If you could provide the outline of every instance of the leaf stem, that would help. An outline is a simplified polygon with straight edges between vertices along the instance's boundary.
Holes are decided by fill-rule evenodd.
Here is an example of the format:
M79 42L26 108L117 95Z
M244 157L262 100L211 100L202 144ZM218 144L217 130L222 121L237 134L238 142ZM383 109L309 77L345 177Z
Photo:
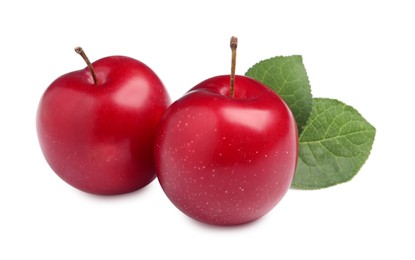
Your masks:
M236 51L238 43L238 41L237 37L233 36L232 36L230 40L230 45L232 52L231 72L230 77L230 97L233 98L234 98L234 94L235 90L234 91L235 85L235 78L236 60Z
M76 47L75 50L76 53L80 54L82 58L83 58L87 65L90 71L93 78L94 84L97 85L98 83L96 75L93 67L91 63L86 55L84 51L81 47Z

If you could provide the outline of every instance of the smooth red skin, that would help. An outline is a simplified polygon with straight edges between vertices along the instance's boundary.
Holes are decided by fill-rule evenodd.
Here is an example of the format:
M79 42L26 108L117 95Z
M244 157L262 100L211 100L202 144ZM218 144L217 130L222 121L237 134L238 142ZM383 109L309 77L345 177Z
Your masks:
M190 217L205 223L219 225L234 225L246 223L257 219L269 212L282 198L290 187L297 163L298 141L297 128L293 115L282 99L271 90L259 82L245 76L237 76L235 80L235 99L229 97L229 75L211 78L197 85L184 96L171 105L161 120L156 137L155 154L157 176L164 191L175 206Z
M122 194L134 191L149 184L155 177L153 154L154 133L160 119L170 103L170 99L166 90L161 81L153 71L143 63L134 59L122 56L110 56L92 63L99 83L95 86L89 68L66 74L58 78L47 88L40 101L37 113L37 132L41 148L48 163L58 176L77 189L90 193L104 195Z

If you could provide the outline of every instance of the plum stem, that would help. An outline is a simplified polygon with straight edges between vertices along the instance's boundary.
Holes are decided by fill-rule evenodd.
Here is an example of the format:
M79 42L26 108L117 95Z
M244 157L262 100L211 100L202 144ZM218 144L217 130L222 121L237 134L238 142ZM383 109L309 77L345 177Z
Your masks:
M230 77L230 97L233 98L234 98L235 78L236 60L236 51L238 43L238 38L234 36L232 36L230 40L230 45L232 52L231 72Z
M76 53L80 54L82 58L83 58L87 65L90 71L93 78L94 84L97 85L98 83L96 75L93 67L91 63L86 55L84 51L81 47L76 47L75 50Z

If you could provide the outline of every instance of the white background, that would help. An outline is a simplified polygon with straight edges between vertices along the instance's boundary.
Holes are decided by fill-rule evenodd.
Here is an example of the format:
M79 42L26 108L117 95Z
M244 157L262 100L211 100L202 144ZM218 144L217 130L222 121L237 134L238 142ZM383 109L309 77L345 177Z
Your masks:
M415 259L414 169L414 96L409 91L414 89L415 59L415 10L410 1L262 1L156 1L1 1L0 9L0 259L380 259ZM74 189L59 179L51 170L43 158L37 140L35 128L35 114L41 94L53 80L64 73L84 68L85 64L72 48L81 44L92 61L115 54L131 56L144 62L157 72L175 100L197 83L212 76L229 73L230 60L229 39L232 34L239 37L237 73L242 74L257 61L277 55L301 54L309 76L314 96L337 98L355 107L378 129L371 156L359 173L351 182L319 191L290 190L280 204L259 221L241 227L221 228L204 225L187 218L171 204L156 181L140 191L127 195L112 197L91 196Z

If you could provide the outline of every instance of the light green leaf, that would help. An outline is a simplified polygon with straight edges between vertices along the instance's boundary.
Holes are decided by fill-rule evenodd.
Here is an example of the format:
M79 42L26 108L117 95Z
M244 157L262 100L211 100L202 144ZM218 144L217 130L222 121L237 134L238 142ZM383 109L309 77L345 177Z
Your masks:
M354 108L334 99L315 98L313 101L313 108L311 114L310 119L299 138L299 156L297 168L292 185L293 188L306 189L316 189L323 188L349 181L355 176L367 159L370 153L375 136L376 129L361 116Z
M279 56L264 60L256 64L247 71L246 75L259 81L271 88L280 95L290 108L296 120L298 129L300 134L306 124L311 112L312 102L312 97L310 85L305 68L302 61L302 57L298 55L292 56Z

